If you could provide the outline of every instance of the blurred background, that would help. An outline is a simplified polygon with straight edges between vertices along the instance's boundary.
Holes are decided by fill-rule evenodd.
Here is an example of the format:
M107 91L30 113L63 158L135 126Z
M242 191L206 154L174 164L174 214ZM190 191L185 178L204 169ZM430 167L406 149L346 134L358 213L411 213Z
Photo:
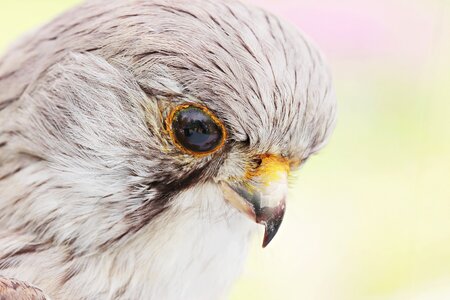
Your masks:
M339 104L339 121L334 135L328 147L305 165L292 189L285 221L278 235L267 249L261 250L262 233L255 241L242 277L233 290L230 299L361 300L450 300L450 0L247 0L273 12L295 24L318 44L327 57L333 71ZM0 0L0 52L4 52L9 44L26 31L49 20L62 11L81 1L75 0Z

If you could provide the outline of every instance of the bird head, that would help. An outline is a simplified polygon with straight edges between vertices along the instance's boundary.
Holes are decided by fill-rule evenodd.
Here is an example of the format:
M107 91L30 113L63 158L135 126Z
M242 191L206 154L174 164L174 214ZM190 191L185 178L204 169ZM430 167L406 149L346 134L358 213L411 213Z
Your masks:
M265 227L264 247L273 239L282 221L286 207L289 176L326 143L334 126L335 106L330 76L322 57L311 42L290 25L262 10L232 1L155 1L133 1L89 2L59 18L45 27L20 50L29 59L21 59L21 81L16 81L16 87L26 87L10 127L17 132L10 144L15 142L21 153L36 162L32 208L27 201L23 205L24 219L29 218L27 212L33 209L33 220L27 224L60 241L68 240L82 248L87 246L87 239L98 247L111 244L130 236L159 219L169 220L177 215L166 213L204 186L212 187L217 196L213 200Z

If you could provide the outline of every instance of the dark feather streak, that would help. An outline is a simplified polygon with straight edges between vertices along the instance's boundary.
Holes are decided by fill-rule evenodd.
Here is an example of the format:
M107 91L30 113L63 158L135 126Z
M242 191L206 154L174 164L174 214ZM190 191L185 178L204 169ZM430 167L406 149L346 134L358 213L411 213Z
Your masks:
M4 101L0 102L0 111L1 111L11 104L18 100L20 98L16 97L15 98L3 100Z
M10 172L0 177L0 181L4 180L14 175L19 172L24 168L20 167L17 167L17 168Z

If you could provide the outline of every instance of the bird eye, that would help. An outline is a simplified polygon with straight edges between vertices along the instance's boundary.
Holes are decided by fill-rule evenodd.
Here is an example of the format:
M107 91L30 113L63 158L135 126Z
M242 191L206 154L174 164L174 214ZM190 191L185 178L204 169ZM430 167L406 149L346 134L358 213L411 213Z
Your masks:
M210 112L207 108L200 106L185 104L186 105L181 105L172 110L167 119L166 123L168 127L170 135L176 145L184 151L194 155L205 155L213 153L222 147L226 138L226 131L224 126L221 121Z

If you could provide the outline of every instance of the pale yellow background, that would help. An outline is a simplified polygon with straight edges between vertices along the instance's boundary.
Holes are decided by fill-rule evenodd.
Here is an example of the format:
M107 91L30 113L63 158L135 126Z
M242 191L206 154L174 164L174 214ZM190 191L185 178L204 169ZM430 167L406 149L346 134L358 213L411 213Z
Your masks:
M450 300L450 20L450 5L448 1L374 1L347 1L313 0L294 2L301 8L298 13L309 17L314 12L319 25L323 17L323 33L311 24L311 34L325 50L333 70L340 107L338 126L329 146L305 165L292 188L285 221L273 243L266 250L260 249L261 236L256 241L242 277L232 292L231 299L376 300ZM40 24L78 2L73 0L0 0L0 52L23 32ZM355 39L364 39L378 32L380 43L363 48L346 35L347 41L338 34L329 34L325 30L334 26L342 28L345 13L362 24L362 33L355 31L355 23L346 32L354 32ZM255 1L295 20L296 16L291 9L282 10L293 1ZM367 24L376 29L363 34ZM385 31L378 31L372 24L383 27ZM378 5L379 11L372 10L371 4ZM365 10L361 3L368 3ZM299 25L303 21L299 14ZM430 28L426 32L419 28Z

